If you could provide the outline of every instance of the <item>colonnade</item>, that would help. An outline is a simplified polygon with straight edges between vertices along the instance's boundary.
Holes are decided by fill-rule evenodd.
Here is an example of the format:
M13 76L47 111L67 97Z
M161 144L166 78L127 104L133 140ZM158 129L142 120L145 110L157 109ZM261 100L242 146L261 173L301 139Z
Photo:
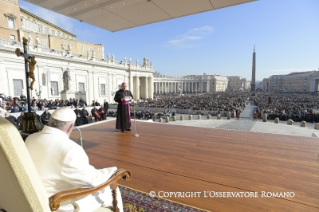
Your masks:
M132 93L134 97L134 99L138 99L142 98L146 99L149 98L153 98L153 94L154 92L152 84L153 84L153 77L141 76L131 76L130 79L130 84L129 82L130 87L129 89Z
M194 82L196 81L182 82L175 81L173 82L154 82L154 92L155 94L174 93L180 93L181 91L184 93L194 93L198 92L200 93L205 92L209 92L210 91L209 86L209 81L207 82Z

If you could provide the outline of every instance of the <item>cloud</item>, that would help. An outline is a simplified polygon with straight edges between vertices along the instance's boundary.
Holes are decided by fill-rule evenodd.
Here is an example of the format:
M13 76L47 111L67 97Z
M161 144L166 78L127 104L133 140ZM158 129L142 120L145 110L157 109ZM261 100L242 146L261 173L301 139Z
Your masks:
M191 29L184 34L177 36L177 38L175 39L170 40L164 45L167 47L172 47L185 48L196 47L200 45L193 42L203 39L213 32L213 28L210 26L203 26L203 27Z

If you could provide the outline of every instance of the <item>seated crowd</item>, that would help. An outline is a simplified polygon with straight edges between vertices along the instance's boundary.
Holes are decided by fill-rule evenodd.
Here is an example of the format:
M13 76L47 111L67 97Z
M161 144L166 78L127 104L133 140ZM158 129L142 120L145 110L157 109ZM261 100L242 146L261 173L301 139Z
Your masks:
M258 93L253 99L257 108L257 113L259 117L263 113L267 113L268 119L272 120L278 117L280 120L285 121L291 119L296 122L305 121L314 123L315 122L319 122L319 110L318 106L319 100L319 95L315 94L310 94L288 93Z
M108 102L104 101L102 107L98 101L92 101L91 107L93 107L91 111L89 111L85 108L89 105L82 99L78 100L77 99L61 100L58 99L54 100L50 100L42 99L38 100L34 98L30 99L31 111L35 112L38 111L43 111L42 115L37 115L39 119L43 125L48 125L51 114L48 110L54 110L61 107L71 107L74 111L76 115L76 120L75 125L78 126L90 123L94 120L94 121L98 121L105 120L107 115L114 117L116 114L110 111L110 114L108 114ZM3 94L0 94L0 115L6 118L20 130L23 124L22 119L24 111L28 111L28 106L26 97L21 94L20 98L16 97L12 98L7 96ZM15 113L20 111L20 116L16 117L9 114L11 113Z
M158 95L153 95L156 97L153 99L143 99L137 103L137 106L142 107L154 107L169 108L180 109L203 110L216 111L219 113L226 111L240 111L244 110L245 106L245 102L249 96L249 93L243 92L217 92L219 93L190 94L186 94L183 96L177 96L176 94Z

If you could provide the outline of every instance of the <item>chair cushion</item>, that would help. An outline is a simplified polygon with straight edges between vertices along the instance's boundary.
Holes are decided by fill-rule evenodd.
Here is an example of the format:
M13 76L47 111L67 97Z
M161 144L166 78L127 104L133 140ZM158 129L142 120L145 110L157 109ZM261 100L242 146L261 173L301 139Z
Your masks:
M50 212L48 197L39 175L20 135L16 128L8 121L0 116L0 164L1 170L0 191L0 207L8 211L38 212Z

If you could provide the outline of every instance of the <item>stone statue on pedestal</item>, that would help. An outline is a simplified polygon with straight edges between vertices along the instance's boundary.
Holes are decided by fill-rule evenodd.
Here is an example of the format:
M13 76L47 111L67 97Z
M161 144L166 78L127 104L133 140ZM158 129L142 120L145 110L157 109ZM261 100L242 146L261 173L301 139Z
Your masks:
M69 51L72 51L72 45L73 44L69 43L68 48Z
M31 34L29 34L28 37L28 44L31 45L33 44L33 40Z
M110 53L108 53L107 56L107 62L111 61L110 60Z
M65 48L65 43L63 42L62 41L61 46L61 47L64 52Z
M90 49L88 49L87 52L87 58L90 59Z
M65 70L63 74L64 92L65 91L71 90L71 73L70 73L71 71L67 68L66 72Z
M148 58L144 58L143 61L143 67L145 67L146 68L148 64L148 60L150 60Z
M36 41L36 45L41 45L41 40L37 34Z

